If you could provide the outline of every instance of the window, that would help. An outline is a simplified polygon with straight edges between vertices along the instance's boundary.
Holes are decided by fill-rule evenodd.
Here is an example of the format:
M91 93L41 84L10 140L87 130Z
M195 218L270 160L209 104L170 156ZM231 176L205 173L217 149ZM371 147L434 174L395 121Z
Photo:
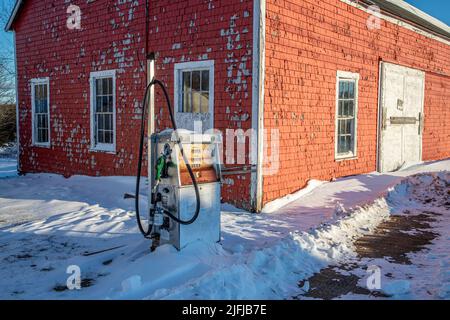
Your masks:
M182 113L189 113L202 114L213 113L213 108L214 70L214 61L199 61L197 62L180 63L175 65L175 102L176 100L175 111Z
M357 138L357 120L358 98L358 90L359 74L339 71L337 75L337 99L336 122L336 159L351 158L356 156Z
M115 118L115 106L116 102L115 95L115 71L102 71L100 72L93 72L90 77L91 109L91 147L93 150L115 152L115 133L116 129Z
M32 139L33 145L46 147L50 146L50 116L49 111L50 107L49 102L49 78L44 78L42 79L35 79L31 80L32 100Z

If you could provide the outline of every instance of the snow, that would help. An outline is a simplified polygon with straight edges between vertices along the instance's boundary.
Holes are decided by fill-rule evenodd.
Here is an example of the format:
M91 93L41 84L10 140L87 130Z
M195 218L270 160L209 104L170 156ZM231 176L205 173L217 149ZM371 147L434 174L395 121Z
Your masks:
M272 201L264 206L262 213L273 213L277 211L288 204L293 202L299 199L307 194L312 192L316 188L326 182L315 180L309 180L306 187L296 192Z
M17 161L13 159L0 159L0 178L4 178L13 177L17 176Z
M153 299L235 299L279 299L288 298L299 293L297 284L300 279L307 278L327 265L353 257L355 253L351 250L353 240L362 234L369 232L390 214L385 201L380 200L372 206L360 208L341 220L337 224L324 225L309 232L293 232L279 241L275 245L263 249L253 250L246 254L236 254L232 262L226 260L220 268L212 270L198 279L194 279L179 287L174 290L163 289L146 298Z
M6 145L0 147L0 179L5 178L17 176L17 162L15 158L16 157L17 149L16 145L14 143L10 143L8 144L4 144Z
M448 206L437 206L432 203L425 204L417 199L424 198L433 199L437 196L429 191L440 185L444 191L444 196L448 201L450 192L450 171L433 174L421 174L410 177L391 189L386 198L390 206L390 214L403 216L420 212L433 212L436 221L431 222L433 232L440 235L433 240L431 245L425 250L418 252L406 254L411 263L399 263L386 257L377 259L365 258L360 261L355 261L360 267L351 273L362 275L366 273L364 267L372 265L378 266L382 272L382 286L380 291L394 299L450 299L450 293L450 252L449 243L450 218ZM346 295L345 298L350 299L361 298L356 295Z
M133 200L124 200L124 192L134 192L134 177L95 177L76 176L68 179L52 174L32 174L0 180L0 298L7 299L253 299L288 299L308 290L308 281L300 288L297 284L325 267L355 258L354 241L362 235L369 234L392 213L392 205L408 198L410 178L405 178L421 172L436 172L450 169L450 160L418 165L392 174L373 173L314 184L314 188L290 198L287 205L268 214L255 215L224 204L222 210L222 244L194 243L179 252L171 246L162 246L150 253L150 243L139 234L135 221ZM441 298L449 298L449 276L437 270L436 263L440 261L444 270L448 270L448 231L450 224L436 225L447 237L437 241L431 254L426 257L416 254L417 263L428 263L443 284L438 288ZM83 281L81 290L65 290L66 279L71 275L65 272L70 265L79 265ZM391 284L386 290L403 295L409 284L410 292L418 286L410 281ZM110 248L115 249L91 255L85 255ZM142 205L145 206L145 190L142 190ZM384 259L378 262L388 264Z

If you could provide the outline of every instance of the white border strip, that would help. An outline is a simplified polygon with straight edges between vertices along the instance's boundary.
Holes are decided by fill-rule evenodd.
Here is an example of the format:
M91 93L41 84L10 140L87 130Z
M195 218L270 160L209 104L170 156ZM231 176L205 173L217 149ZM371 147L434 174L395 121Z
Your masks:
M16 93L15 91L16 99L16 133L17 153L16 158L17 164L17 170L20 174L21 170L20 155L20 135L19 106L18 77L17 53L16 38L16 34L17 33L13 32L14 52L15 74L15 83Z
M181 72L184 71L207 70L210 72L209 83L209 112L211 115L211 128L214 128L214 112L215 108L214 104L215 66L215 60L202 60L198 61L193 61L181 63L176 63L174 66L174 105L174 114L181 113L183 112L179 111L181 104L181 93L182 83Z
M50 77L44 77L42 78L35 78L30 80L31 94L31 107L32 117L31 121L32 137L32 146L37 147L50 148L51 144L51 112L50 107L51 109L50 96ZM47 102L48 124L48 142L41 143L36 141L35 114L36 105L35 104L35 85L47 85Z
M116 107L117 107L116 86L116 70L114 69L112 70L94 71L90 72L89 85L90 83L90 147L89 151L92 152L116 153L117 140ZM94 110L95 104L96 93L95 88L95 80L103 78L112 78L113 86L113 144L95 144L95 119L93 118L95 114Z
M253 17L253 48L252 81L252 125L253 133L257 135L257 170L251 174L251 181L250 190L252 207L259 213L262 209L263 179L263 164L264 142L264 92L265 70L265 35L266 13L266 4L265 0L254 0Z

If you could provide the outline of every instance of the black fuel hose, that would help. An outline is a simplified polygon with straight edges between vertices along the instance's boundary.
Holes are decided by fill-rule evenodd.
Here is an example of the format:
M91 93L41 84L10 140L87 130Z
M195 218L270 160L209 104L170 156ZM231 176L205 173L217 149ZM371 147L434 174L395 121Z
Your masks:
M144 236L147 237L151 234L152 226L150 226L146 232L144 229L141 222L139 210L139 197L140 181L142 166L142 161L144 145L145 131L145 116L149 90L153 85L157 84L163 91L166 101L172 125L174 131L176 131L177 127L168 93L164 85L161 81L154 78L148 85L146 89L143 101L143 106L141 124L141 132L139 149L138 168L136 183L136 190L135 203L137 220L139 229ZM189 225L197 220L200 210L200 196L198 184L189 161L185 155L181 141L178 138L177 143L180 149L180 152L186 165L188 171L194 187L196 196L196 209L192 218L186 221L180 219L165 209L164 213L176 222L183 225ZM152 168L148 168L148 170L152 170Z
M145 133L145 118L148 94L150 88L152 84L150 83L146 88L145 94L143 100L142 107L141 130L140 137L139 152L137 172L136 182L135 203L136 217L139 230L145 237L149 237L152 231L153 226L149 226L147 231L143 228L140 216L139 205L140 181L141 177L142 165L142 161L144 145Z

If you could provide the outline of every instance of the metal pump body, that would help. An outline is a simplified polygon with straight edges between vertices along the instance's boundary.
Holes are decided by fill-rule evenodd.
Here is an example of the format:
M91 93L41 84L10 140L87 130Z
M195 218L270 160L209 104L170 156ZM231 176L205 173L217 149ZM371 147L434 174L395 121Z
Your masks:
M150 220L153 225L153 234L157 234L159 238L159 244L171 244L179 250L194 241L200 240L205 242L214 243L220 241L220 217L221 177L218 148L218 138L214 135L196 133L184 130L165 130L165 131L151 135L149 143L149 169L150 207ZM186 221L192 218L195 212L197 199L193 183L187 169L185 160L188 160L196 179L200 197L200 209L198 217L193 223L186 225L177 222L164 212L169 212L178 219ZM180 142L184 152L184 159L178 142Z

